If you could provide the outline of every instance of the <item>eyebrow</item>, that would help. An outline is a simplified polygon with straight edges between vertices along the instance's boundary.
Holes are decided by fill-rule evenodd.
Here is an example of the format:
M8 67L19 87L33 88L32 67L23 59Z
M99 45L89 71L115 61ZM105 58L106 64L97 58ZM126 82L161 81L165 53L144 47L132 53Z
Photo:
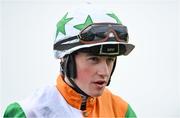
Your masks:
M114 56L104 55L98 55L91 53L86 53L87 56L92 56L105 57L112 58L116 58L118 56Z

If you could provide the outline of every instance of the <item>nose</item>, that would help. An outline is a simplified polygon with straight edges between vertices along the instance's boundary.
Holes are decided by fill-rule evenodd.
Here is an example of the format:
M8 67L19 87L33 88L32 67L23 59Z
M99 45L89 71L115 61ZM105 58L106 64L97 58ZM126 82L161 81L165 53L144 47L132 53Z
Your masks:
M106 61L102 61L99 65L97 73L98 73L98 75L105 77L109 77L110 71L108 65Z

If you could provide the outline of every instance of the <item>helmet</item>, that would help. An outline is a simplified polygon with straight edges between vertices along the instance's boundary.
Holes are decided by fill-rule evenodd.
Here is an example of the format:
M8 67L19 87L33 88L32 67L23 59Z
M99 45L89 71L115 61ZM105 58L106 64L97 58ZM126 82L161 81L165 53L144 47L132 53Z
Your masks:
M95 23L113 23L122 24L121 20L118 17L114 12L111 12L106 10L90 4L91 5L85 5L78 9L72 9L69 11L65 12L64 16L61 18L57 24L56 39L55 37L54 47L54 51L55 57L59 59L60 58L64 57L64 56L82 48L90 47L98 45L107 44L113 44L117 43L120 44L121 47L125 49L125 51L119 55L127 55L133 50L134 46L135 45L129 44L128 45L128 40L125 42L120 42L114 41L104 42L85 44L80 42L79 37L77 37L71 40L68 40L72 37L77 36L80 32L82 30L88 26L89 25Z
M68 78L70 82L78 92L84 95L89 96L81 90L75 83L73 79L77 78L76 77L76 64L74 58L74 53L82 49L90 51L98 55L107 55L114 56L123 55L127 55L133 50L135 46L133 44L129 44L128 41L128 36L127 27L123 25L122 24L122 23L118 17L114 12L110 12L106 10L92 6L93 5L86 5L85 7L81 6L81 8L65 12L64 16L61 18L57 24L56 39L55 37L54 48L55 57L59 59L65 59L65 62L61 63L61 69L62 73L66 75ZM116 61L115 61L113 69L114 70L116 63ZM113 72L114 71L112 71L111 76Z

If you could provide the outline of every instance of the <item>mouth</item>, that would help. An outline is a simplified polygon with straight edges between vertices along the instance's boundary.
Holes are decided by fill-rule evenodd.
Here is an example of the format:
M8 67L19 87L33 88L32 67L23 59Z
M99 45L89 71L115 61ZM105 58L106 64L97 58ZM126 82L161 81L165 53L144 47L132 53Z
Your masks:
M99 88L102 88L106 86L107 82L103 80L100 80L93 83Z

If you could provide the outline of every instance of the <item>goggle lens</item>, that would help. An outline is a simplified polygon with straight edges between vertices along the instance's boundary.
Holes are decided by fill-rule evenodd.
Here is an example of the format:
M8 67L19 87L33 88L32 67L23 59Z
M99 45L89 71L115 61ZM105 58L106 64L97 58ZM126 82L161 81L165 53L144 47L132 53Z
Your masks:
M93 24L88 26L83 30L80 33L80 38L82 42L87 43L99 42L107 40L109 38L114 37L117 41L122 42L127 42L128 40L128 36L127 27L119 24L105 23L95 23L97 24Z

